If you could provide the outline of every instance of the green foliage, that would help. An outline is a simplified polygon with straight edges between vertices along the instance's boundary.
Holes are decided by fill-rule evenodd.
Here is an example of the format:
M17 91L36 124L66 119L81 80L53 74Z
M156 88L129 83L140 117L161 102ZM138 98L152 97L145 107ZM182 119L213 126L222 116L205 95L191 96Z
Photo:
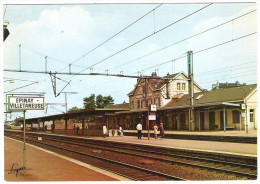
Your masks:
M71 112L76 112L81 110L81 109L75 106L71 108L67 111L70 113Z
M95 97L95 94L91 94L89 97L85 97L83 100L84 106L85 109L102 108L104 108L110 105L113 105L114 104L114 100L110 95L108 96L102 96L100 93L99 95Z
M92 94L88 97L86 97L83 99L84 109L92 109L96 108L95 95L96 94Z

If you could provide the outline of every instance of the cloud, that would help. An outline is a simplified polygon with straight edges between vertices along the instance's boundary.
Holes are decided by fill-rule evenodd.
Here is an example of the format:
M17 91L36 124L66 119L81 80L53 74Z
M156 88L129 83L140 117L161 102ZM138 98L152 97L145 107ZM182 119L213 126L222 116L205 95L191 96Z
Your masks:
M19 43L33 49L38 50L44 53L56 55L69 52L71 49L80 47L84 44L89 43L94 29L96 25L96 22L89 12L77 6L72 7L62 7L58 9L52 9L54 10L47 9L42 12L38 20L31 21L27 21L21 24L15 25L10 25L11 34L9 38L8 38L10 42ZM10 50L5 50L7 53L14 49L10 47Z

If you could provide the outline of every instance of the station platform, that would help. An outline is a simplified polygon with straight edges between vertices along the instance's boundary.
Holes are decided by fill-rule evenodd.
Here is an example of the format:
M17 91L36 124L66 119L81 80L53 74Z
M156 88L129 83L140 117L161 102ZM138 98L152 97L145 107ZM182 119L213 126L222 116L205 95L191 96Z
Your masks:
M19 171L17 177L15 172L11 173L12 167L13 165L13 170L23 167L23 142L8 137L4 137L4 170L5 168L4 177L5 181L70 181L129 181L129 179L116 175L112 173L89 165L84 163L58 154L26 143L26 167L27 169L25 175L23 175L23 170Z
M152 136L148 141L148 138L143 136L141 140L136 137L132 136L111 136L113 137L99 138L94 138L96 139L100 139L108 141L115 141L127 143L132 143L139 144L156 146L174 148L203 151L210 152L215 152L229 154L233 154L257 157L257 144L236 143L224 142L202 141L196 140L192 140L170 139L162 139L160 138L156 139Z
M82 136L55 134L56 135L71 137L75 137L85 139L95 139L109 141L116 141L125 143L140 144L148 145L165 147L192 150L223 153L230 154L246 155L254 157L257 157L257 144L243 143L224 142L216 141L196 140L174 139L170 139L166 138L162 139L161 138L155 139L152 135L148 141L148 137L142 137L142 139L137 139L137 136L112 136L104 138L102 137L92 137ZM223 135L236 137L237 136L252 137L257 138L257 130L253 131L249 131L248 134L243 131L236 131L216 132L203 132L204 135L208 136L212 136L212 133L216 136L223 136ZM187 134L192 135L196 134L201 135L202 132L172 132L170 133L175 133L181 135ZM38 132L33 133L46 134L52 134L54 133ZM146 133L143 130L142 133ZM132 131L135 132L137 131Z
M239 130L223 131L171 131L173 130L169 131L165 130L165 134L174 135L197 135L214 136L233 136L250 137L257 137L257 130L249 130L247 134L245 130L243 130L239 131ZM137 130L124 130L124 132L131 133L137 133ZM148 132L147 130L143 130L142 133L146 133ZM153 130L151 130L150 132L152 135L153 131Z

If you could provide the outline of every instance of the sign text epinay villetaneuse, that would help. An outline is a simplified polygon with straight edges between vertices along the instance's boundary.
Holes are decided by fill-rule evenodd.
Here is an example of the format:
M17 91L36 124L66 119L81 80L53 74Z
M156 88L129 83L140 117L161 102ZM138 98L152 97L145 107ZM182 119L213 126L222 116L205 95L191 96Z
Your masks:
M9 110L44 110L44 97L28 97L14 96L10 96L9 99Z

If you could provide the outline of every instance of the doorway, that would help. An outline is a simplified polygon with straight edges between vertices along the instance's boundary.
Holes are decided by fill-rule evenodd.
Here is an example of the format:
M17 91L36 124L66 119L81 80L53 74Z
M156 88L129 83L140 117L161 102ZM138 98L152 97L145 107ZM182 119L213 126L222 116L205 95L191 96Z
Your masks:
M210 112L209 113L209 130L214 130L215 128L215 113L216 112L212 111Z
M204 112L200 112L200 130L205 130L205 126L204 117Z
M173 127L172 126L173 130L178 130L178 115L174 114L172 117Z

